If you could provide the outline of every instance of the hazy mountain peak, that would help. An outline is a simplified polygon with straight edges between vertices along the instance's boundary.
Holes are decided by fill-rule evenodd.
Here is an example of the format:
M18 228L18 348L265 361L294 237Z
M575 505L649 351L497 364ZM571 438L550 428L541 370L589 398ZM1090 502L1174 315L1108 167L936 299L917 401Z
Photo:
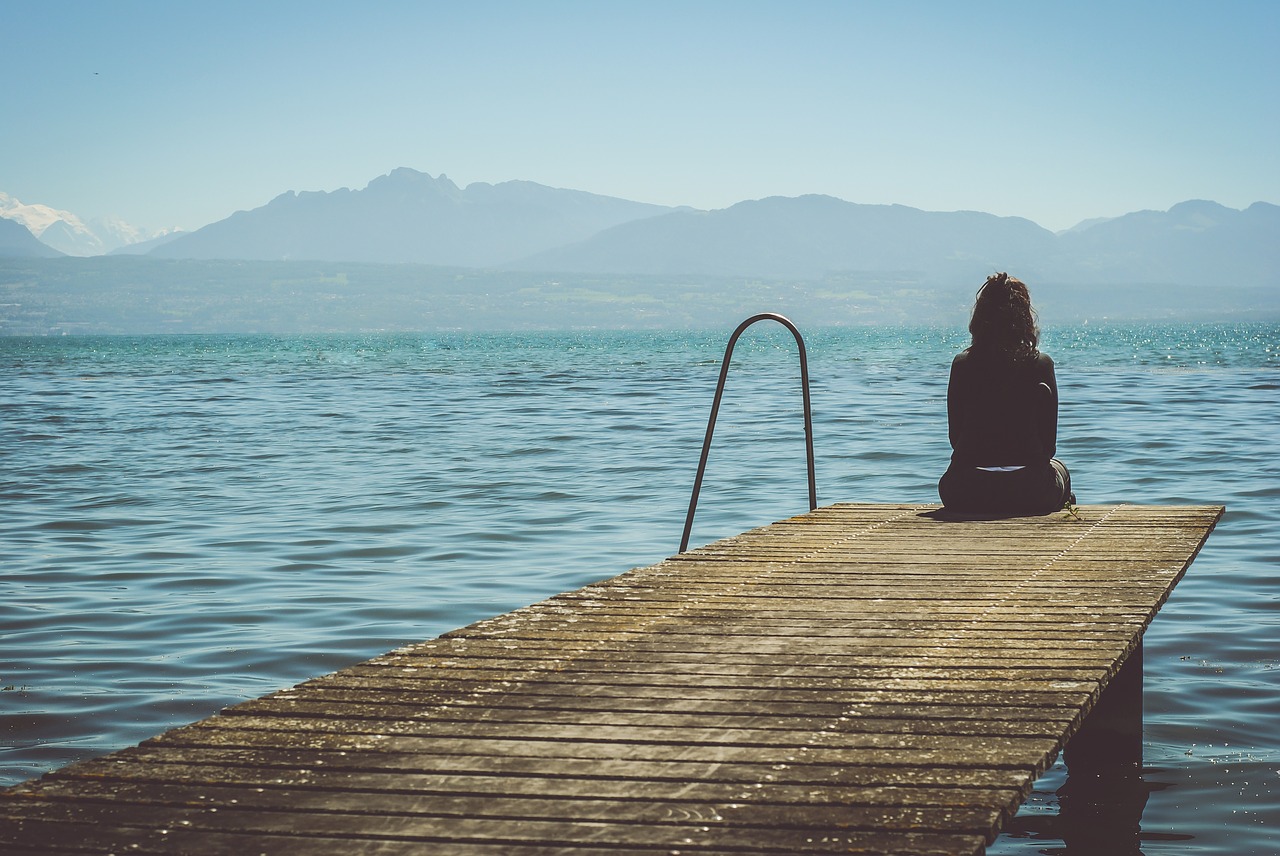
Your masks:
M1069 228L1055 233L1061 235L1071 233L1079 233L1106 222L1115 219L1110 217L1098 217L1084 220Z
M1214 201L1199 199L1194 199L1177 203L1169 209L1167 213L1218 213L1236 211Z
M805 194L797 196L786 196L776 195L741 201L721 210L761 208L805 208L846 206L856 204L825 194Z
M41 204L26 204L6 194L0 193L0 216L19 222L28 229L33 236L62 253L80 256L96 255L105 251L102 239L73 213Z
M443 173L434 179L430 174L421 172L407 167L397 167L386 175L376 178L369 182L365 189L370 190L389 188L408 188L422 190L432 189L449 194L455 194L461 191L458 186Z
M77 217L70 212L59 210L43 204L26 204L0 191L0 217L20 222L36 237L55 222L60 220L82 225Z
M1238 216L1241 212L1208 200L1189 200L1173 205L1166 214L1183 228L1193 228L1200 229L1214 227L1225 219Z
M0 217L19 222L43 243L63 253L76 256L99 255L119 247L149 239L170 230L148 233L116 217L95 218L87 223L71 212L40 204L26 204L0 191Z
M388 262L410 262L479 267L497 265L551 248L580 241L620 223L667 212L669 208L523 182L495 184L474 183L463 191L443 173L437 177L403 166L369 182L363 190L351 191L285 193L261 208L242 212L156 248L154 255L194 258L283 259Z
M61 256L61 253L38 240L24 224L8 217L0 217L0 257L4 256L30 258Z

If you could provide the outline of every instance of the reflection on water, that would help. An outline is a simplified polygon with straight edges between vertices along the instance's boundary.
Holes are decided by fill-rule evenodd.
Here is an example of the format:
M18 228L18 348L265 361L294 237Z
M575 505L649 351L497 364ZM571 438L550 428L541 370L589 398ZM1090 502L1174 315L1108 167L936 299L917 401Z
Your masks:
M0 662L0 784L132 743L225 706L668 555L677 548L726 332L491 335L0 339L0 566L0 623L5 655ZM1280 592L1274 584L1280 511L1280 330L1275 325L1049 329L1044 343L1058 364L1063 403L1059 453L1070 466L1081 502L1226 503L1228 514L1145 637L1145 768L1100 798L1054 767L992 854L1087 852L1080 836L1113 827L1115 847L1129 847L1137 816L1142 853L1275 854L1280 815L1280 755L1274 717L1280 706ZM805 330L812 378L819 501L931 502L949 452L944 431L946 366L964 338L961 330ZM744 335L736 353L691 542L702 543L802 511L808 503L793 341L760 325Z
M1041 780L1026 806L1007 826L1001 841L989 853L1026 851L1064 856L1133 856L1144 852L1144 843L1158 839L1165 842L1191 840L1192 835L1160 835L1142 832L1142 817L1150 794L1160 787L1146 781L1138 768L1131 764L1120 764L1113 769L1069 776L1062 783L1064 768L1057 768Z
M1062 782L1063 765L1058 765L1049 775L1042 778L1024 810L1008 825L1004 838L993 852L1010 849L1017 842L1059 842L1059 846L1040 851L1065 856L1131 856L1142 853L1142 816L1151 790L1142 776L1144 651L1141 645L1129 657L1062 754L1067 778Z

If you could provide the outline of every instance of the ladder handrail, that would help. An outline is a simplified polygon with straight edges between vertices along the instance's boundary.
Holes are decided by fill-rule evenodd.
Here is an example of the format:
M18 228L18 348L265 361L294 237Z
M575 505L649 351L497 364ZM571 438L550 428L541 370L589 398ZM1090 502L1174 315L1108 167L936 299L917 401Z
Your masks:
M725 385L734 347L739 336L749 327L762 320L774 320L786 327L793 334L798 346L802 392L810 511L817 509L812 423L806 350L801 334L795 325L786 317L776 313L762 313L753 316L742 322L730 337L723 360L709 419L700 460L690 501L679 552L684 553L687 548L697 503L704 475L717 416Z

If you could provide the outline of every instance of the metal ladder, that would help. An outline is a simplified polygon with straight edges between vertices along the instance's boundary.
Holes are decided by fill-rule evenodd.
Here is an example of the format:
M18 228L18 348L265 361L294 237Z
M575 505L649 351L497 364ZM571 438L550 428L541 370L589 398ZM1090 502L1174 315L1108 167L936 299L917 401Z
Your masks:
M741 334L752 325L763 320L773 320L783 325L793 334L798 346L803 402L803 414L806 445L809 503L810 512L817 508L813 439L807 358L804 341L797 327L787 317L774 313L763 313L752 316L740 324L730 337L723 359L686 519L679 553L687 549L698 499L709 455L709 451L734 347Z

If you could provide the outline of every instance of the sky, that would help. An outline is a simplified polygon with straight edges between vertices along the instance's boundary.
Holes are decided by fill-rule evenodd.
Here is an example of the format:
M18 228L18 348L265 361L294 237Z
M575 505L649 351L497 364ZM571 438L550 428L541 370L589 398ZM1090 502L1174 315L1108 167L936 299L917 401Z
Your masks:
M144 229L197 228L290 191L358 188L400 166L448 176L458 184L523 180L647 202L714 209L755 198L821 193L856 202L1026 217L1050 229L1199 198L1241 209L1258 200L1280 204L1280 3L1273 0L1016 2L665 0L398 2L128 2L0 0L0 193L89 217L116 216Z

